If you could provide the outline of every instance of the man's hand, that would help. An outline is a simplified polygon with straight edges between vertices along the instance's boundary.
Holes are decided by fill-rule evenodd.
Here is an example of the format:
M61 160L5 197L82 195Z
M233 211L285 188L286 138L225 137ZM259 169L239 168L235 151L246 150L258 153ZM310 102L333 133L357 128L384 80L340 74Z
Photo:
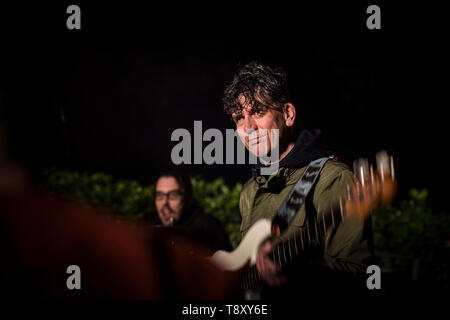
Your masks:
M272 245L270 241L266 241L261 247L257 256L256 265L258 272L263 280L270 286L273 287L280 286L286 282L286 277L282 274L280 266L274 263L270 256L273 250Z

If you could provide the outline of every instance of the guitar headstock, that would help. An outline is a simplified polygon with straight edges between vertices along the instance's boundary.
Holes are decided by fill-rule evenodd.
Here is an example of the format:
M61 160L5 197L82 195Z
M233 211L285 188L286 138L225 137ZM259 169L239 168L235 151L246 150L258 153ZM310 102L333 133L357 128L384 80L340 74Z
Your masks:
M348 185L347 195L341 206L341 210L343 210L347 216L354 216L361 220L365 220L371 213L374 208L379 204L386 205L391 203L396 193L397 186L393 161L393 157L388 155L386 151L379 151L376 156L376 170L370 165L367 159L359 159L354 162L354 168L355 178L352 184Z

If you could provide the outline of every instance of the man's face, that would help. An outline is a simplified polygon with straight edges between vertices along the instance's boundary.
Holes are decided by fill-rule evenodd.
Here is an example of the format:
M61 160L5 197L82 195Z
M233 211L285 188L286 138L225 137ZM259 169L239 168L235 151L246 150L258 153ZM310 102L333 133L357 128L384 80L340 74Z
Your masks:
M238 99L243 108L237 111L232 114L233 121L235 122L237 131L246 148L257 157L270 156L271 151L279 147L279 142L282 137L285 127L285 123L281 112L273 109L263 108L259 110L253 110L251 105L247 103L244 96L240 95ZM278 130L278 135L273 132L273 128Z
M180 219L181 214L183 207L183 197L179 190L179 186L175 178L171 177L161 177L157 182L156 186L155 203L158 214L159 217L164 226L170 226L176 221Z

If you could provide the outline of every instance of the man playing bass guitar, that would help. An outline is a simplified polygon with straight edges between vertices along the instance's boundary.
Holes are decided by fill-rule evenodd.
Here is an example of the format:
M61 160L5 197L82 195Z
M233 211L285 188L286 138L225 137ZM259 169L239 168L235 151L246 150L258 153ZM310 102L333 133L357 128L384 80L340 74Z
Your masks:
M339 298L361 297L360 292L367 289L365 281L367 277L366 270L373 257L370 218L364 221L352 218L339 220L334 220L335 212L339 214L339 200L346 196L348 187L354 179L352 171L345 165L332 158L331 152L320 146L320 133L303 130L296 136L294 132L294 124L299 115L299 111L292 102L287 84L285 72L280 69L273 69L258 62L251 62L239 69L225 90L223 99L225 112L231 116L242 141L247 149L259 159L258 164L252 167L253 175L244 185L240 196L240 209L242 218L241 232L244 237L251 227L261 219L275 219L280 207L292 193L294 187L312 161L322 158L327 159L308 195L289 223L282 228L277 224L272 224L272 241L264 241L259 247L256 259L256 278L262 280L261 299L305 299L311 301ZM269 163L262 160L261 155L268 155L278 147L278 159ZM278 163L278 169L268 174L262 174L262 169L273 163ZM309 246L308 250L295 259L291 259L294 251L298 251L300 246ZM276 245L285 241L284 251L276 253ZM288 241L298 235L302 236L300 241ZM278 139L273 135L274 129L278 129ZM323 218L331 213L332 220ZM324 233L317 232L323 226ZM283 265L283 260L291 263Z

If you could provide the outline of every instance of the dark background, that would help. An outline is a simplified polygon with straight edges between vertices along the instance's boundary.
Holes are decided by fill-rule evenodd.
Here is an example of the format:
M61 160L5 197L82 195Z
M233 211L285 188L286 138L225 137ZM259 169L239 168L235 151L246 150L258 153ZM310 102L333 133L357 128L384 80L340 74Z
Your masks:
M446 102L439 97L444 93L443 46L446 40L438 14L444 10L428 5L389 5L384 3L296 5L279 3L275 6L258 3L244 6L239 3L191 5L171 3L164 6L131 4L91 3L78 1L53 5L19 3L12 7L2 6L0 27L1 43L0 103L8 131L10 155L29 168L37 180L43 171L53 166L75 170L102 171L123 178L136 179L144 183L152 183L159 172L172 167L170 152L175 143L170 141L170 134L177 128L185 128L193 133L194 120L202 120L204 129L217 128L223 131L234 126L222 111L221 99L224 88L239 65L254 60L285 68L302 128L320 128L339 159L349 165L359 156L372 157L379 150L386 149L395 156L401 196L413 187L430 189L433 207L445 208L446 191L441 182L446 181L446 169L439 169L445 161L447 145ZM183 167L188 173L201 174L210 180L223 175L229 183L245 181L251 174L246 165L191 165ZM77 3L81 8L81 30L66 30L66 7ZM368 30L366 9L369 4L378 4L381 8L381 30Z

